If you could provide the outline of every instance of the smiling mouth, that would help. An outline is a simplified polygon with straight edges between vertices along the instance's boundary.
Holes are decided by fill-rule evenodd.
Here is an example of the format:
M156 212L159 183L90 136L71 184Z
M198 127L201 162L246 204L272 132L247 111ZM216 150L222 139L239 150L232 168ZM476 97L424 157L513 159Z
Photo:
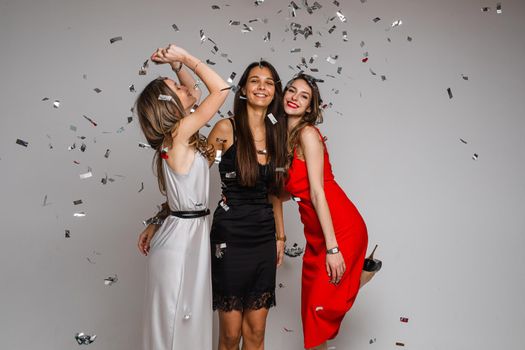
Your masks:
M298 105L292 102L288 101L287 104L287 106L294 109L298 108Z
M267 94L259 93L254 93L255 96L261 98L265 98L269 96Z

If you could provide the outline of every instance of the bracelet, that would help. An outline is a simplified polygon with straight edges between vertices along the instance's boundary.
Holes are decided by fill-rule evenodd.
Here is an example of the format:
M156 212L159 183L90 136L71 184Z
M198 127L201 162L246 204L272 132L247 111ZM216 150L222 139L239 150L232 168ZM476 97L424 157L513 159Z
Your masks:
M159 225L163 225L161 224L165 221L157 216L155 216L147 219L142 222L144 226L149 226L150 224Z
M173 68L172 66L172 68L175 73L179 73L183 66L183 65L180 61L179 63L178 61L179 65L177 68Z
M337 246L330 249L327 249L326 253L329 254L336 254L340 252L339 248Z
M284 236L276 236L276 240L279 241L281 241L286 242L287 240L287 239L286 235L282 235Z
M198 62L193 69L194 73L196 73L196 70L199 64L203 62L199 60Z

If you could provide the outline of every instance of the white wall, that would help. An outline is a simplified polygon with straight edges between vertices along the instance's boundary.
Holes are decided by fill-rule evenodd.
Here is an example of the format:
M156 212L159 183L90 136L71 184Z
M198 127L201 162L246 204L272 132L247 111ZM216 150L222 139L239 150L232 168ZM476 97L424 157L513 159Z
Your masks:
M143 221L161 200L151 169L152 152L136 146L143 139L136 121L126 124L136 94L127 90L132 82L139 92L154 76L170 74L166 67L151 67L145 77L136 73L154 48L175 42L203 59L210 58L225 79L234 71L239 75L248 63L263 57L275 64L285 82L294 72L289 67L318 54L314 67L319 68L324 99L333 104L321 129L326 134L336 177L363 214L368 225L371 245L379 243L378 255L384 262L384 270L361 294L343 324L341 334L331 345L339 349L388 349L400 342L413 349L522 349L525 325L525 284L523 271L525 174L524 99L525 83L524 1L503 0L503 14L496 14L496 1L398 0L339 1L347 22L327 21L339 9L329 0L317 0L324 6L310 15L300 8L296 18L288 18L287 1L267 0L256 8L252 1L129 1L1 0L0 5L0 99L2 108L0 135L0 192L3 229L0 259L0 349L5 350L31 349L60 350L76 347L75 332L83 332L99 336L89 349L138 349L146 262L134 246ZM302 339L299 309L301 258L288 259L278 273L278 306L270 312L266 344L268 349L301 349ZM295 202L285 207L288 242L305 244ZM293 41L291 33L284 30L293 22L313 26L314 36ZM201 45L198 30L202 29L234 63L212 54L210 41ZM268 19L268 23L252 22L253 32L242 34L240 26L228 26L229 19L246 23L253 18ZM218 200L218 178L214 168L211 200ZM117 273L119 280L115 285L105 287L103 278ZM83 181L78 177L91 166L94 176ZM340 55L335 66L325 61L328 55ZM106 173L116 181L103 185L100 181ZM93 128L81 115L92 117L99 125ZM30 143L27 149L15 143L18 137ZM123 35L123 40L110 45L109 38ZM85 218L72 217L75 211L86 211ZM348 31L349 42L342 42L342 30ZM394 20L403 20L402 26L390 28ZM271 42L262 41L267 31L271 31ZM362 64L363 52L369 52L369 61ZM85 135L86 152L78 150ZM57 110L51 104L56 98L62 103ZM71 230L71 239L64 238L64 229ZM409 317L408 325L400 322L398 317ZM481 6L491 6L490 12L481 12ZM446 89L450 87L454 97L449 100ZM330 35L327 30L334 24L338 27ZM222 112L231 109L231 97ZM77 198L85 203L74 207ZM67 151L75 141L78 148ZM142 181L145 189L138 193Z

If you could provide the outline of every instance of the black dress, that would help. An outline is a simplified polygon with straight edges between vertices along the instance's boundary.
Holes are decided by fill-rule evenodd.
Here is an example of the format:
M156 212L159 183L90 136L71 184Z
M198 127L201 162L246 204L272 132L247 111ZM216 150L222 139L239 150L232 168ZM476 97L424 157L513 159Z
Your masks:
M226 200L220 202L214 213L211 234L213 308L225 311L251 309L269 308L275 305L276 255L275 224L272 205L268 200L268 185L271 178L271 167L267 165L259 165L259 174L254 187L241 186L237 178L236 155L236 133L234 121L230 119L233 129L234 141L231 147L223 153L219 168L222 184L222 192Z

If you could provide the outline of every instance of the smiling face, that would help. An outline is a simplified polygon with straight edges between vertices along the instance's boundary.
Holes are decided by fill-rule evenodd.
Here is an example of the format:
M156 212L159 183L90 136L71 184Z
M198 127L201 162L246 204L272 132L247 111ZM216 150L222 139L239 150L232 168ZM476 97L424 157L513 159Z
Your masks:
M173 80L169 78L165 78L164 83L176 94L180 101L185 111L189 111L193 106L197 100L190 92L187 87L179 84Z
M307 113L311 113L312 90L306 81L302 79L296 79L287 87L284 94L283 103L284 111L288 116L301 117Z
M246 83L242 90L243 93L246 97L248 104L254 107L268 107L274 98L275 92L275 82L271 72L267 67L262 67L256 66L250 70Z

